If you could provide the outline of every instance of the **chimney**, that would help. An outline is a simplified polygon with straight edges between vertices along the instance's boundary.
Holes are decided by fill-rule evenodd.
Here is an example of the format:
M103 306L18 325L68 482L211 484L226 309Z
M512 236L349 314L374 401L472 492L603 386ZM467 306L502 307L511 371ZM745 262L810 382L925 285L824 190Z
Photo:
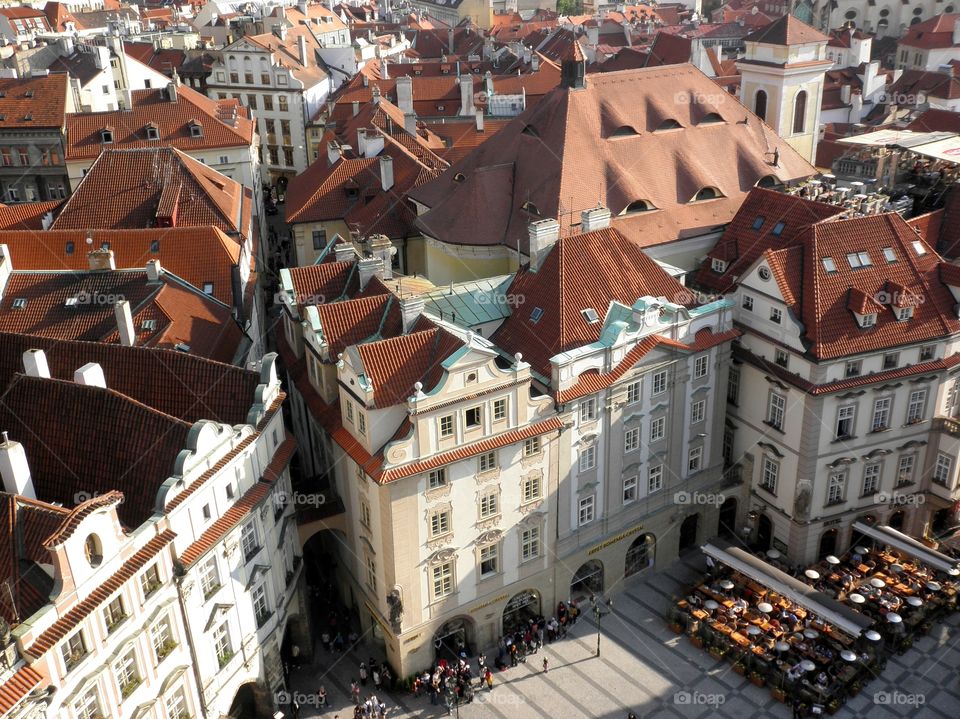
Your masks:
M153 259L146 262L146 267L147 281L151 283L160 281L161 269L161 265L159 260Z
M33 485L29 465L24 448L20 443L9 439L7 432L3 432L0 444L0 475L2 479L4 491L10 494L22 496L33 500L37 499Z
M473 85L473 79L471 75L463 75L458 80L460 88L461 105L460 116L467 117L473 116L475 111Z
M404 113L404 128L407 133L414 136L416 133L417 116L413 111Z
M44 351L39 349L32 349L24 352L22 356L24 371L27 376L41 378L50 378L51 376L46 356Z
M610 210L599 205L598 207L587 210L581 211L581 232L585 233L609 227L610 225L611 214Z
M954 47L960 45L960 18L955 18L952 36L952 43Z
M167 94L168 100L172 103L177 103L178 99L178 94L177 85L174 81L167 84Z
M298 35L298 47L301 64L305 67L310 65L306 38L304 34Z
M412 87L412 78L408 76L403 76L396 79L397 105L403 113L413 112Z
M8 246L4 244L0 244L0 298L2 298L7 280L12 273L12 263Z
M338 262L349 261L353 261L356 257L356 252L351 242L341 241L334 245L335 260Z
M300 13L307 17L308 13L308 3L302 1L297 3L297 7Z
M367 157L367 129L363 128L358 128L357 133L357 153L362 157Z
M365 258L360 259L357 266L361 291L364 290L371 279L376 276L382 279L384 275L384 268L382 259L378 257Z
M400 300L401 315L402 319L403 333L408 334L413 328L425 308L425 302L423 298L419 297L407 297Z
M841 85L841 101L845 104L850 104L851 100L851 85Z
M539 72L539 53L533 52L531 59L531 68L532 72Z
M383 279L393 279L392 266L392 258L396 254L396 250L388 236L381 234L376 234L369 237L368 241L371 253L375 257L379 257L383 263Z
M356 117L359 113L360 104L359 101L353 101L352 104L352 115Z
M381 93L379 85L374 86L372 93L371 101L373 105L379 105L381 98Z
M529 265L530 271L537 272L553 245L558 241L560 228L559 224L556 219L549 218L530 223L528 227L529 237Z
M475 120L476 130L479 134L484 132L484 117L482 109L477 109L475 115Z
M94 271L109 270L116 270L114 251L102 248L88 252L89 269Z
M450 28L448 31L448 48L449 54L454 54L454 43L455 39L454 34L454 29Z
M381 68L381 79L390 79L387 59L382 57L380 62Z
M381 155L379 159L381 186L384 192L391 190L394 185L394 175L393 160L391 156L387 155Z
M341 149L339 143L335 139L327 142L327 154L328 164L331 166L335 164L341 157Z
M124 299L117 302L114 306L121 346L130 347L136 345L136 335L129 301Z
M90 362L76 370L74 374L74 383L86 386L106 388L106 383L104 374L101 366L95 362Z

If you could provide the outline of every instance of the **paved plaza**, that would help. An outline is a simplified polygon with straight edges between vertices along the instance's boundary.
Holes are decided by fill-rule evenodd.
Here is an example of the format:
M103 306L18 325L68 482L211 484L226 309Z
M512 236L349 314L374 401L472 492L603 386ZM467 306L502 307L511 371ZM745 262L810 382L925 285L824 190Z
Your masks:
M624 719L631 710L640 718L717 717L724 719L790 719L791 708L774 700L768 688L759 688L734 672L728 660L716 660L671 631L662 617L673 596L682 594L703 572L703 556L693 552L666 570L627 581L613 592L614 612L602 619L601 658L596 658L596 624L588 611L565 639L551 644L519 667L496 672L493 692L481 691L473 703L460 706L462 719L563 719L579 717ZM884 672L833 716L840 717L957 719L960 714L960 612L922 638L903 656L892 656ZM309 697L323 683L333 706L322 712L312 706L303 706L300 716L351 719L354 711L348 699L350 682L360 661L370 656L365 647L358 653L336 656L319 649L316 664L295 674L291 683ZM446 716L446 708L431 706L428 698L396 693L384 696L389 718ZM542 656L549 658L549 673L542 674ZM369 682L363 698L374 690Z

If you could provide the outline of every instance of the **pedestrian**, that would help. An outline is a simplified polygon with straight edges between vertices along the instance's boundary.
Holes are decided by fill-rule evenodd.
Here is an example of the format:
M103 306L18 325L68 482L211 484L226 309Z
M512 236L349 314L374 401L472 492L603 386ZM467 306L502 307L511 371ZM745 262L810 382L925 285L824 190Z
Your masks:
M544 657L542 661L543 668L543 672L546 673L548 672L548 661L547 657Z
M342 652L343 648L343 644L344 642L342 634L338 631L334 639L334 650L338 653Z
M485 674L485 680L489 691L492 691L494 682L494 678L492 673L488 667Z
M326 691L324 686L321 686L318 691L318 705L321 707L327 707L327 696Z
M355 680L351 679L351 696L353 701L355 705L359 706L360 702L360 687Z
M378 692L381 688L382 676L379 668L375 668L372 672L372 676L375 687Z
M331 639L330 635L328 631L324 631L321 638L321 642L325 650L330 651L331 649Z
M716 575L716 565L715 561L712 557L708 555L706 559L706 563L709 576L713 579Z
M293 719L299 719L300 715L300 709L299 704L295 698L293 698L291 703L291 707Z
M367 679L368 675L367 668L365 663L361 661L359 668L359 672L360 682L361 686L366 686Z
M392 685L391 686L392 675L387 665L384 665L382 669L381 676L382 684L388 689L390 689Z

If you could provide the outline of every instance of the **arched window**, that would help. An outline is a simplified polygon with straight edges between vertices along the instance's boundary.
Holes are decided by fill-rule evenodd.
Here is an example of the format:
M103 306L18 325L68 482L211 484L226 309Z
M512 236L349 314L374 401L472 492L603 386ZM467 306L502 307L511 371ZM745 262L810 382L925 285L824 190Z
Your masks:
M625 215L650 211L656 209L650 202L641 199L633 202L626 206L620 214Z
M806 91L801 90L797 94L795 99L794 112L793 133L803 133L805 130L805 122L807 95Z
M767 93L763 90L758 90L755 97L755 105L754 112L760 119L765 121L766 117L767 103Z
M627 125L623 125L615 129L610 135L611 138L627 137L632 136L636 136L639 134L636 129L631 126Z
M692 201L699 201L715 199L722 196L718 189L712 187L705 187L697 192Z

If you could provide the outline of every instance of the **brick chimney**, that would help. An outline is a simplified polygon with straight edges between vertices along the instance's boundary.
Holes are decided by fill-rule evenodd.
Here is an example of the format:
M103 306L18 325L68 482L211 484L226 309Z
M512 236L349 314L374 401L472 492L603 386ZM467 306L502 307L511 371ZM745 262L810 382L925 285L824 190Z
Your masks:
M381 187L384 192L391 190L395 182L394 177L393 158L388 155L381 155L379 158L379 163L381 183Z
M334 245L335 260L338 262L347 261L353 261L356 257L356 252L351 242L341 241Z
M360 259L357 266L359 277L361 291L365 289L370 280L375 276L383 278L384 272L384 268L382 259L378 257Z
M454 29L450 28L448 31L448 50L449 54L454 54L455 36Z
M327 155L328 163L331 167L341 158L341 148L338 142L332 140L327 143Z
M121 346L130 347L136 345L136 335L129 301L125 300L119 300L114 306Z
M360 104L359 101L353 101L352 104L352 115L356 117L359 113Z
M404 130L411 135L416 135L416 129L417 117L414 112L406 112L404 115Z
M392 268L392 258L396 254L396 250L388 236L381 234L375 234L368 238L370 250L373 256L381 259L383 263L383 279L393 279Z
M461 103L460 116L467 117L473 116L475 111L473 85L473 78L470 74L459 77L458 81L460 92Z
M307 43L305 35L302 34L298 36L298 47L301 64L305 67L309 67L309 57Z
M159 260L153 259L146 262L146 267L147 281L152 283L160 281L160 277L162 268Z
M76 384L88 386L106 388L106 383L104 374L102 368L98 363L90 362L77 369L74 374L74 381Z
M381 79L390 79L389 73L388 62L386 58L381 58L380 63L380 69Z
M479 134L484 132L484 117L482 109L477 109L475 113L475 122L476 130Z
M178 99L178 88L176 82L170 82L167 87L167 95L169 102L173 103L177 103Z
M39 349L32 349L24 352L22 358L24 368L24 372L27 376L41 378L50 378L51 376L46 356L44 351Z
M88 252L89 269L95 271L116 270L115 258L113 250L102 248Z
M425 308L425 302L423 298L419 297L408 297L400 300L401 313L403 329L403 334L408 334L413 328Z
M0 244L0 298L2 298L7 280L12 273L12 263L8 246L4 244Z
M560 228L558 221L551 218L531 222L528 227L529 237L529 269L534 272L538 270L554 244L558 241Z
M599 205L598 207L582 211L581 216L581 232L585 233L609 227L610 225L611 214L610 210Z
M413 112L412 87L412 78L408 76L403 76L396 79L397 105L402 112L407 113Z
M24 448L20 443L9 439L7 432L3 432L0 444L0 475L2 479L4 491L10 494L22 496L33 500L37 499L33 484L29 466Z

